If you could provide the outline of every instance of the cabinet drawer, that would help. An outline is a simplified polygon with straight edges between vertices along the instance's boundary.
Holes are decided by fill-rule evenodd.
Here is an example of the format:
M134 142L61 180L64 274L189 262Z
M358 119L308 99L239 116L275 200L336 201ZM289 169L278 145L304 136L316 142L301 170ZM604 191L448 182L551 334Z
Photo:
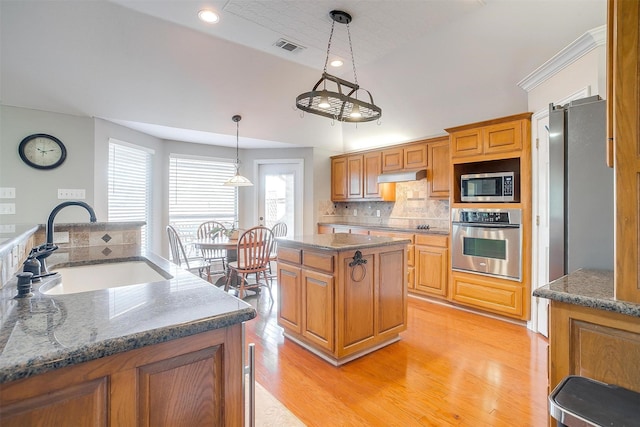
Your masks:
M304 250L302 254L302 264L307 267L326 272L333 273L334 269L334 257L329 254L325 254L317 252L308 251Z
M296 264L301 264L301 249L296 249L283 247L279 247L277 253L278 259L286 262L290 262Z
M523 314L523 288L518 282L509 283L495 279L480 277L476 278L471 275L459 275L454 272L453 277L453 282L452 299L455 301L487 310L495 313L507 315L514 317L522 318Z
M416 234L415 241L416 245L422 245L444 247L448 247L448 236L444 235L436 235Z

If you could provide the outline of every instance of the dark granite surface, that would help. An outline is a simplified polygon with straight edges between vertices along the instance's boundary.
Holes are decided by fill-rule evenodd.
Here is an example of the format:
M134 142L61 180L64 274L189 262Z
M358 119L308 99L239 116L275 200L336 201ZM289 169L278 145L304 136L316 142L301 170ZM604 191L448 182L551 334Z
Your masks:
M39 292L40 286L49 287L48 280L60 280L58 275L48 278L42 283L34 285L33 297L25 299L14 299L16 292L15 283L10 283L0 292L0 384L98 358L227 326L249 320L256 316L255 310L248 304L226 293L207 282L177 267L166 260L152 254L123 259L125 260L145 260L171 275L171 279L149 283L64 295L46 295ZM124 260L110 259L110 263Z
M354 227L372 230L377 230L393 232L406 232L420 234L426 234L449 235L450 231L449 229L439 228L419 229L414 227L410 228L399 227L383 225L342 222L318 222L318 225Z
M317 249L337 251L342 251L382 246L393 245L399 243L410 243L410 239L395 238L344 233L335 233L333 234L322 234L295 236L292 238L277 238L278 244L282 246L291 247L309 247Z
M615 312L640 318L640 305L614 299L614 272L609 270L595 270L581 269L560 278L534 291L533 296L545 298L561 302L608 311Z

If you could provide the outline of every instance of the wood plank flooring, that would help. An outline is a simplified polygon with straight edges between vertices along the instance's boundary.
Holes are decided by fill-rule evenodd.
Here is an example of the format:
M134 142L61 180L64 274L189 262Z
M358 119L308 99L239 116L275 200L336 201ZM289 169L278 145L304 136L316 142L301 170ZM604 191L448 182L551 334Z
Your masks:
M249 297L245 300L256 307L259 316L246 324L246 343L256 343L256 380L308 426L547 426L547 341L543 336L531 332L522 326L426 301L409 298L408 331L401 333L401 341L339 367L333 366L284 337L277 323L277 287L273 285L275 303L271 305L266 291L261 297Z

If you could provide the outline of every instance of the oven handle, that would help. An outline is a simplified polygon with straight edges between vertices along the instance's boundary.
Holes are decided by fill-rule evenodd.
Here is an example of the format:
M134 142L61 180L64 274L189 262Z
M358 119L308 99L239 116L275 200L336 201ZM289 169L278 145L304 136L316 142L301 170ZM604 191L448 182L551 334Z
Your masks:
M519 228L522 226L519 224L510 224L488 223L474 223L458 222L452 221L452 225L467 227L490 228Z

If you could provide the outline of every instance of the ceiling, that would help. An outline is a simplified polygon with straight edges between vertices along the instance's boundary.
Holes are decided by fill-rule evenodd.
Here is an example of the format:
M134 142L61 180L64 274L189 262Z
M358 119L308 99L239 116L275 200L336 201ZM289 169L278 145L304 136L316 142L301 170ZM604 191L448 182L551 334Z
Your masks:
M315 147L336 151L379 146L443 134L446 127L527 111L527 95L516 83L577 38L606 21L606 0L204 0L200 1L182 0L0 0L1 42L0 85L2 104L105 119L165 139L234 147L236 127L230 116L241 113L240 148ZM295 110L295 96L312 88L324 67L331 22L328 12L336 8L352 14L350 29L358 83L371 92L384 113L379 123L341 124ZM344 59L344 67L327 71L352 81L354 77L345 25L336 24L330 54ZM217 24L203 24L196 13L206 6L218 11L221 17ZM273 46L281 38L305 48L291 53Z

